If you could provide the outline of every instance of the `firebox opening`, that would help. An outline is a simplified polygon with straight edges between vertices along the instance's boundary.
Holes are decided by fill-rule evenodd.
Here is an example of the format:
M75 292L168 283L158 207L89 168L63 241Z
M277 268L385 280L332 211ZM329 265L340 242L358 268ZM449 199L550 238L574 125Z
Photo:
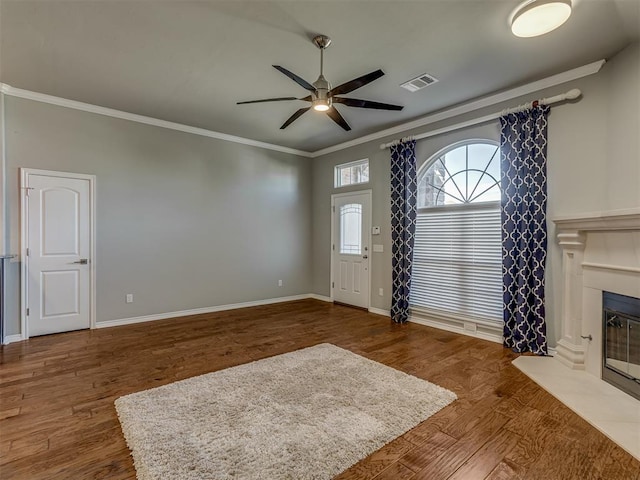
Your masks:
M640 299L603 291L603 360L602 379L640 400Z

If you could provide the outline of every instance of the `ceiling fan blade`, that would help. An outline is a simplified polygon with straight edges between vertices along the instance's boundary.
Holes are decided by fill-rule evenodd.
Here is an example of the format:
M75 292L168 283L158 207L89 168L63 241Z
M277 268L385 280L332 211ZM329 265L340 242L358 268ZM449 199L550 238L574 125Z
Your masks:
M286 121L280 128L280 129L284 129L287 127L297 119L303 114L311 108L312 107L305 107L307 108L302 108L298 110L290 117Z
M333 97L332 100L334 103L338 103L343 104L347 106L353 107L373 109L390 110L402 110L403 106L396 105L377 102L373 101L351 98L347 98Z
M362 76L340 85L332 89L329 93L330 97L331 96L349 93L379 78L385 74L380 68L378 70Z
M351 128L335 107L330 107L330 109L326 112L329 117L346 131L350 131L352 129Z
M307 90L313 92L317 91L315 87L303 79L292 72L278 65L273 65L274 69L275 68Z
M276 98L272 98L255 100L247 101L237 102L238 105L243 104L261 103L264 102L286 101L293 100L298 100L298 98L296 97L280 97Z

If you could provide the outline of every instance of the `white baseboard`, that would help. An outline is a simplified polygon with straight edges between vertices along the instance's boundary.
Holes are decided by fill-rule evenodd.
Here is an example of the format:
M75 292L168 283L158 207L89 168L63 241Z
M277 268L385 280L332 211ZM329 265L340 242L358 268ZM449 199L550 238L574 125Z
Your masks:
M390 311L373 307L371 307L367 310L371 313L372 313L388 317L390 317Z
M16 334L12 335L8 335L4 337L2 344L5 345L23 340L23 336L20 334Z
M231 304L221 305L194 309L133 317L104 321L96 323L96 328L103 328L133 324L167 319L177 317L181 317L237 309L299 300L311 298L311 294L302 294L293 296L272 298L268 299Z
M332 298L323 295L313 294L303 294L292 296L282 297L232 304L214 306L187 310L148 315L97 322L95 328L105 328L167 319L237 309L307 299L313 299L326 302L333 302ZM439 321L411 316L408 321L456 333L475 337L499 343L503 341L501 335L479 330L475 332L470 332L461 327ZM5 336L3 343L5 345L24 340L21 334ZM390 311L373 307L369 307L368 312L390 318ZM554 348L549 348L549 354L555 356L556 352Z
M309 298L326 302L332 303L333 301L334 300L330 297L322 295L312 293L307 295L307 298Z
M502 344L503 342L503 338L501 334L485 330L480 328L475 331L471 331L467 330L462 326L457 325L453 323L433 319L419 318L415 316L411 316L409 319L410 322L419 324L455 333L482 339Z

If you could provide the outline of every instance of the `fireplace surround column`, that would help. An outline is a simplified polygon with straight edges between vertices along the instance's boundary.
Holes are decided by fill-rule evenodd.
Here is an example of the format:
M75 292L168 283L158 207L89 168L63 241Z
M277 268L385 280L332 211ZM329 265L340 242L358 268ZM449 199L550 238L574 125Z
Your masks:
M584 232L576 231L563 231L557 235L558 241L562 249L563 294L562 299L562 337L556 344L557 357L561 362L573 369L583 370L585 366L585 350L582 337L582 315L583 271L582 267L586 238Z

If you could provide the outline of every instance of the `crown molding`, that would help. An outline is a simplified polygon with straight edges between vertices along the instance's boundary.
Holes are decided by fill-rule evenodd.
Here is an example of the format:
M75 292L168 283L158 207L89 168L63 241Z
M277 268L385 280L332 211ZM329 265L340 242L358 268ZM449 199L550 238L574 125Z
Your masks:
M514 88L494 94L433 114L421 117L416 120L342 143L312 152L310 156L314 158L389 136L401 134L409 130L444 120L465 114L476 110L494 105L538 91L597 73L607 61L603 59L598 61L579 67Z
M135 122L183 132L231 142L310 158L312 154L310 152L255 140L173 122L158 119L146 116L95 105L31 91L18 88L2 83L0 87L0 92L6 95L64 107Z
M511 89L491 95L408 122L345 142L312 152L259 141L150 117L31 91L13 87L0 82L0 93L10 96L41 102L78 110L160 127L231 142L295 155L307 158L315 158L379 139L403 133L409 130L465 114L538 91L597 73L607 61L603 59L598 61Z

